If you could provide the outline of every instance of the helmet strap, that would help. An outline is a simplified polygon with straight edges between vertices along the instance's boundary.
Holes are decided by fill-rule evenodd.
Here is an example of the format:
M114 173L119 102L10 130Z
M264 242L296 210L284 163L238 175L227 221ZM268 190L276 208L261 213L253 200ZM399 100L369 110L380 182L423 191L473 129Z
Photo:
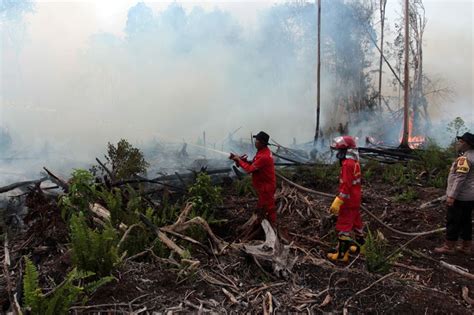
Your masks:
M338 158L340 162L341 162L346 159L346 157L347 149L339 149L336 155L336 158Z

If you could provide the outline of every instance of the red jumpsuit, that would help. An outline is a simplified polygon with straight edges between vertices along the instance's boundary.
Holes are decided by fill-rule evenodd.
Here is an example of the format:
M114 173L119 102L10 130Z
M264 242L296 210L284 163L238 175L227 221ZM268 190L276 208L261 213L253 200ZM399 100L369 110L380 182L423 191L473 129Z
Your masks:
M252 174L252 183L258 194L258 202L257 207L264 210L270 222L274 224L276 221L276 211L274 195L276 188L276 181L274 163L271 151L267 146L258 151L252 162L244 160L239 160L239 166L243 168L246 172Z
M336 225L336 230L341 233L347 233L353 230L358 234L361 234L363 227L360 213L361 197L361 170L360 163L353 159L348 158L344 160L343 159L340 177L339 196L345 203L341 206Z

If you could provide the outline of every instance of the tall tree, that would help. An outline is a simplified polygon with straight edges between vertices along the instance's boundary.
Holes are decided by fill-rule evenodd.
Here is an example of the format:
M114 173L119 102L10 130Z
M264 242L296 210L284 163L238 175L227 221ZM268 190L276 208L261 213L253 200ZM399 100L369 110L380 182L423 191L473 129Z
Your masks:
M413 79L411 90L411 100L413 111L413 116L415 121L420 122L423 117L429 125L430 119L428 112L428 104L424 92L424 80L426 79L423 72L423 36L427 21L425 14L425 9L422 0L414 0L410 5L410 11L409 20L411 32L410 43L410 51L412 55ZM417 123L418 127L421 129L421 123Z
M403 133L401 142L400 147L405 148L409 148L409 136L410 132L409 127L409 81L409 8L409 0L405 0L405 10L404 18L405 24L404 30L405 34L404 41L404 94L404 100Z
M378 92L378 102L379 110L383 109L382 108L382 84L383 66L384 56L383 52L384 46L384 36L385 14L385 10L386 8L387 0L379 0L380 23L380 50L379 71Z
M318 25L317 46L317 103L316 124L316 129L314 141L316 143L319 137L320 129L320 81L321 59L321 0L318 0L318 4L317 13L318 11L317 20Z

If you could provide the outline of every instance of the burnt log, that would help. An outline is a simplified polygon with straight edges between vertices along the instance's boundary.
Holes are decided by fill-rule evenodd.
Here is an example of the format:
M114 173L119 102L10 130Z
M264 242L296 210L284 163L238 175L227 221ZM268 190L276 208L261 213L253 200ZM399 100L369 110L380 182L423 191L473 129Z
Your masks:
M33 185L37 185L40 184L48 179L48 177L43 177L43 178L36 180L24 181L15 183L2 187L0 187L0 193L5 193L9 191L13 190L17 188Z
M50 180L63 189L63 191L67 193L69 190L69 184L64 180L60 178L54 174L45 167L42 168L46 171L46 172Z

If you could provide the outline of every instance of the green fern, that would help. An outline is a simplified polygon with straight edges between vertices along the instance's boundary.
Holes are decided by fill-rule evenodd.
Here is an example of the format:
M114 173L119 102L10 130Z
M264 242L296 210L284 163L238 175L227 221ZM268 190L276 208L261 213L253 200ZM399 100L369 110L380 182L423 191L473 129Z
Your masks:
M212 220L214 216L215 207L223 201L221 193L223 188L219 187L213 186L211 181L211 177L204 173L199 173L194 184L189 188L189 194L190 196L188 200L193 204L193 208L191 213L191 217L199 216L206 220Z
M380 231L377 231L375 235L369 228L368 232L365 245L366 249L366 262L367 268L369 272L380 273L385 273L389 271L393 262L399 257L396 256L389 257L389 251L388 242Z
M251 176L247 176L243 178L243 179L235 181L234 185L238 195L241 196L255 196L257 195L255 190L252 185L252 183Z
M26 257L25 272L23 283L23 287L25 300L25 304L31 309L32 314L40 314L43 307L44 297L39 286L38 273L33 263Z
M99 276L104 276L109 275L112 270L120 261L117 248L118 240L118 236L116 230L108 223L102 231L95 230L88 227L85 220L84 216L81 211L78 215L73 215L70 224L70 233L73 263L81 270L93 272Z
M62 215L63 219L68 220L72 214L87 210L90 204L96 201L98 192L97 190L97 186L94 182L94 176L88 171L80 169L75 169L72 174L72 177L70 181L69 190L68 194L61 198L59 204L62 209Z
M91 294L101 286L113 280L113 277L105 277L89 283L83 287L78 284L93 276L94 272L83 272L79 271L75 268L67 275L65 280L48 295L43 294L39 285L38 272L32 261L25 257L26 264L23 284L25 305L33 315L57 315L68 314L69 310L73 304L77 302L84 293Z

